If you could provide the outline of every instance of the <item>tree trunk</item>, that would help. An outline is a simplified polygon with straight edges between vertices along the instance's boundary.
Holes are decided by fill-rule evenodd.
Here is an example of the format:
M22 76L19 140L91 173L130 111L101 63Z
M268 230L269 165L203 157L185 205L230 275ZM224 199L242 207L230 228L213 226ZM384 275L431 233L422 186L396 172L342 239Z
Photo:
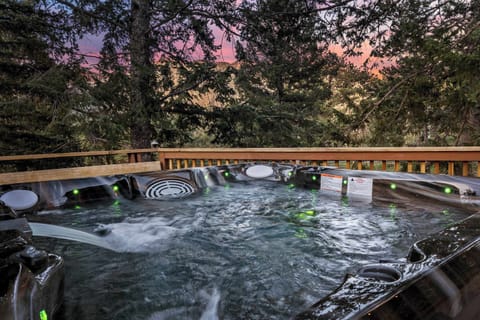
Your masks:
M131 7L131 15L132 21L130 35L131 83L131 95L132 99L131 106L131 118L130 122L131 144L133 148L149 148L151 139L153 138L154 130L151 121L154 111L154 95L155 75L154 66L152 60L152 51L149 45L151 41L149 31L151 19L150 12L150 0L132 0Z

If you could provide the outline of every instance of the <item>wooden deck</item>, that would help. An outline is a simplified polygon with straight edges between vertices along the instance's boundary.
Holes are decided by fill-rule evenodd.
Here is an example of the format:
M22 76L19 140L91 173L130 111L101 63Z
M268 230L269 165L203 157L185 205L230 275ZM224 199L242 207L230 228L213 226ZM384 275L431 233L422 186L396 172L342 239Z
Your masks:
M64 153L0 156L0 165L8 171L0 174L0 185L31 182L69 179L164 170L188 168L212 165L233 164L248 162L269 162L288 163L317 166L332 166L349 169L368 170L398 171L471 176L480 176L480 147L423 147L379 148L370 147L366 148L209 148L161 148ZM76 159L84 162L85 166L80 167L16 172L8 164L50 160L55 163L55 159L62 159L64 164L67 159ZM145 155L149 155L150 161L143 161Z

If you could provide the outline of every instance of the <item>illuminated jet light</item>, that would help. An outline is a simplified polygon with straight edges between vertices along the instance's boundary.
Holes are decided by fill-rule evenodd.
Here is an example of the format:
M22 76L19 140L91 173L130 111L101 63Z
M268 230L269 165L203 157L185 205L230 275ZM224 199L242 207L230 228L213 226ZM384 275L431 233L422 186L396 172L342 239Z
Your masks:
M48 316L46 311L43 309L39 312L39 316L40 320L48 320Z

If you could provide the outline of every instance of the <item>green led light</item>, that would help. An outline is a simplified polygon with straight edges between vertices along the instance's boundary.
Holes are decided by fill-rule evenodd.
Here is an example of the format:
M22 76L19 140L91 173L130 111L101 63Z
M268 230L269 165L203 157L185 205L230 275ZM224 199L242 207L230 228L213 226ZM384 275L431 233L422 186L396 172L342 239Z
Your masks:
M303 229L297 229L295 235L298 238L306 238L308 237L306 233Z
M308 210L304 212L306 213L305 214L310 216L314 216L315 215L315 211L313 210Z
M72 191L73 195L77 195L81 192L77 189L73 189Z
M119 186L115 185L114 184L112 188L114 192L118 192L119 190Z
M345 185L349 184L348 183L348 182L345 178L343 181L344 186Z
M40 320L48 320L48 316L46 311L43 308L39 313Z
M292 176L293 173L290 171L288 172L288 176Z
M317 180L317 176L313 175L312 178L313 181L316 181Z
M293 184L289 184L288 187L291 188L295 188L295 185Z
M444 193L448 194L452 193L452 189L449 187L445 187L444 189Z
M301 213L298 213L295 215L297 219L302 220L306 219L307 217L305 213L303 212L299 212Z
M224 172L224 176L227 177L229 176L229 172L227 171L228 172Z
M397 187L398 186L394 183L391 183L390 185L390 189L395 190Z

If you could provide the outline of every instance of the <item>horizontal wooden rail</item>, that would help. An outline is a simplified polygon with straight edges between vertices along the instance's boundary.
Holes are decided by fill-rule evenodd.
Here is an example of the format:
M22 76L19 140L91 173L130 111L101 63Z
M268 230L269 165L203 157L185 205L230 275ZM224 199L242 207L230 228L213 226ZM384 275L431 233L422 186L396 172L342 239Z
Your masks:
M171 169L178 169L201 165L214 165L252 161L268 161L298 163L308 165L330 165L352 169L388 170L399 171L403 170L409 172L431 172L437 174L441 172L441 165L445 166L448 174L452 175L456 173L455 168L461 167L461 175L480 175L480 168L478 164L480 160L480 147L429 147L373 148L259 148L237 149L218 149L214 148L200 149L158 149L158 157L164 168Z
M0 174L0 184L13 184L46 181L53 181L84 178L125 174L146 172L153 171L157 171L161 169L160 164L157 160L156 162L131 163L123 164L106 165L71 168L45 170L41 170L22 172L13 172Z
M98 151L75 152L61 153L39 154L20 155L0 156L0 161L7 161L30 160L46 159L59 158L67 158L90 157L100 156L117 155L122 155L142 153L150 153L156 149L132 149L130 150L120 150Z
M347 169L401 171L427 173L446 173L451 175L480 176L480 147L362 147L358 148L160 148L81 152L25 155L7 156L0 156L0 161L3 171L15 171L17 163L41 161L48 159L62 159L61 163L74 159L84 159L85 164L96 163L92 159L108 159L108 163L112 162L145 164L158 161L152 168L173 169L178 169L202 166L267 161L311 165L333 166ZM63 172L56 171L57 179L75 176L82 177L90 175L121 174L139 172L134 170L152 171L148 165L142 169L131 167L121 167L108 171L102 171L101 166L87 167L86 171L78 172L70 169ZM0 184L9 184L15 181L22 181L21 176L30 181L47 177L49 173L42 169L44 175L39 175L35 178L29 178L34 171L22 172L17 172L14 179L11 172L0 174Z

